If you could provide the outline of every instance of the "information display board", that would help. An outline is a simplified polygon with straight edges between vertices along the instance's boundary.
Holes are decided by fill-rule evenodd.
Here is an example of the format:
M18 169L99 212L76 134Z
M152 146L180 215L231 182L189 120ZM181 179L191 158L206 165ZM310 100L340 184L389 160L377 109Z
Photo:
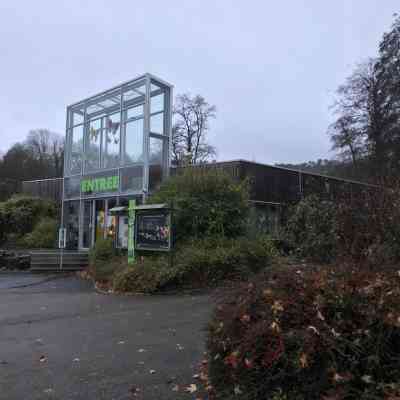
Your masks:
M137 212L136 216L135 231L136 229L135 235L136 243L135 248L138 250L165 251L171 251L171 215L169 211L151 210L142 210Z

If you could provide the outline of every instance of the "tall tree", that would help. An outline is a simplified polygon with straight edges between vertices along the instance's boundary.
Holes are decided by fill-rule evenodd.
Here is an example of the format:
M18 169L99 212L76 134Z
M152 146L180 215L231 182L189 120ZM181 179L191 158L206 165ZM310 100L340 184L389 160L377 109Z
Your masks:
M338 98L334 107L337 118L329 128L333 149L337 150L342 158L351 159L355 166L362 160L363 166L370 170L372 175L376 178L398 175L400 171L400 35L400 18L396 17L391 29L388 33L385 33L379 47L378 58L369 60L358 66L353 73L338 90Z
M332 143L332 148L338 152L340 157L345 161L351 161L356 168L359 159L366 156L369 152L369 137L374 136L378 139L379 133L374 135L373 131L379 132L381 128L382 122L379 112L379 107L377 99L378 87L378 82L375 71L375 60L371 59L366 62L357 66L355 70L337 90L337 99L334 105L334 111L337 118L330 126L328 131L330 135Z
M209 120L216 117L216 107L207 103L202 96L198 95L193 97L189 94L183 94L176 97L173 113L175 118L172 135L172 161L174 165L191 164L196 164L203 163L216 157L216 149L208 143L207 135L209 130Z
M387 149L386 153L387 159L388 167L392 172L397 173L400 171L400 17L395 14L395 19L389 32L384 34L379 46L379 56L375 66L376 75L380 83L380 90L379 95L381 106L381 111L385 121L384 131L382 133L382 140L385 144Z

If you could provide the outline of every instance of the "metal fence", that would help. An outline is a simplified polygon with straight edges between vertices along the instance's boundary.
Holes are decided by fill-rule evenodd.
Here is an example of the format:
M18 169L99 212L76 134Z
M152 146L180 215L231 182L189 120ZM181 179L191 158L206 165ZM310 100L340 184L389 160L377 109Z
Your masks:
M44 198L53 200L58 203L62 201L63 178L50 178L52 179L47 179L27 181L22 181L22 193L30 196Z
M236 180L248 179L250 191L250 199L254 201L270 203L289 204L297 202L303 197L313 194L317 194L321 197L334 200L347 191L353 192L358 190L362 190L373 186L360 182L294 170L252 162L241 160L236 161L218 162L200 165L196 168L210 168L219 169L224 171ZM41 180L27 181L22 182L22 193L37 197L48 198L60 202L62 197L62 178L54 178ZM184 166L170 169L172 174L180 173L184 170Z

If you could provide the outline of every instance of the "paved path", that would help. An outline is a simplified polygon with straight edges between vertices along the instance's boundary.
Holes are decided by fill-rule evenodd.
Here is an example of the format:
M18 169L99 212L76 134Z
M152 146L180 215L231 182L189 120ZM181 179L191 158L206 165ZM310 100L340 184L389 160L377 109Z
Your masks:
M171 390L176 385L188 385L195 382L192 377L196 372L204 350L205 328L212 306L210 296L118 296L102 295L93 291L91 284L70 276L56 279L45 280L43 276L10 276L0 275L0 400L30 400L57 399L61 400L184 399L196 399L196 393L192 395ZM32 285L16 288L11 287L29 284L29 278ZM140 389L133 395L134 389Z

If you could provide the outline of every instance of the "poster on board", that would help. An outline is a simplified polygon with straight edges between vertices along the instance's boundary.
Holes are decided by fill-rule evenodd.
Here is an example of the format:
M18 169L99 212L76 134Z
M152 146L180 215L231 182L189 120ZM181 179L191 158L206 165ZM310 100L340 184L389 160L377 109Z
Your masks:
M135 236L136 240L136 249L141 250L164 251L171 251L171 217L169 212L139 211L136 216L136 225L135 223L136 232Z

